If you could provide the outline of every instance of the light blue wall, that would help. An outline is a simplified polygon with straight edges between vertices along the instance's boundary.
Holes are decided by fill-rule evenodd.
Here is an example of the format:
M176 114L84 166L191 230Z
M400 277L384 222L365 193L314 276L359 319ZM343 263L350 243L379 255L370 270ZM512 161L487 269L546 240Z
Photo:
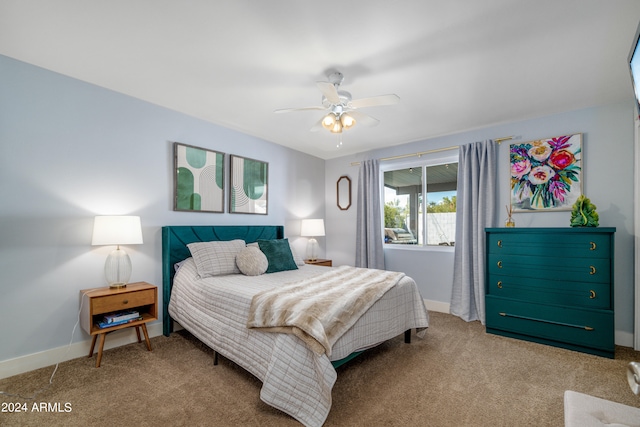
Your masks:
M355 194L357 188L358 168L350 163L370 158L382 158L460 145L476 141L514 135L520 138L514 142L521 142L571 133L583 133L584 194L597 206L601 226L617 227L615 254L615 303L616 339L618 344L633 347L634 253L633 219L634 181L633 102L629 102L575 111L442 137L326 161L327 255L337 264L353 264L355 259L355 234L356 212L355 206L347 211L339 211L336 206L336 181L343 174L351 177ZM424 298L449 304L452 284L453 250L442 249L426 251L392 248L385 248L385 260L387 269L403 271L415 278ZM518 213L514 215L517 227L563 227L569 225L570 211L547 213ZM502 222L506 216L505 207L509 202L509 142L503 142L499 149L499 201L496 207Z
M324 193L324 161L320 159L86 83L0 56L0 251L0 361L64 346L69 342L79 306L79 290L105 285L102 272L106 255L114 248L90 246L93 218L97 214L129 214L141 216L144 244L127 247L133 263L132 280L161 284L161 226L188 224L284 224L286 235L304 252L306 240L299 237L299 217L323 217L325 201L312 195ZM261 215L172 212L173 164L172 140L269 162L269 215ZM73 342L89 339L84 332L76 331Z

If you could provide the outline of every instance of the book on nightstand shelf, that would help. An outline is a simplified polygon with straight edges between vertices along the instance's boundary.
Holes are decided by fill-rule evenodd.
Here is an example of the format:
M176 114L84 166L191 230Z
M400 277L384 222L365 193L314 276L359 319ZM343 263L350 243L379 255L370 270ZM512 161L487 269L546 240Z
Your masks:
M108 322L104 321L98 323L98 326L102 329L116 326L129 323L140 320L144 320L142 316L132 318L118 321L114 322Z
M106 314L104 316L104 323L108 323L106 324L121 322L123 321L140 317L139 311L134 310L125 310L127 311L122 311Z

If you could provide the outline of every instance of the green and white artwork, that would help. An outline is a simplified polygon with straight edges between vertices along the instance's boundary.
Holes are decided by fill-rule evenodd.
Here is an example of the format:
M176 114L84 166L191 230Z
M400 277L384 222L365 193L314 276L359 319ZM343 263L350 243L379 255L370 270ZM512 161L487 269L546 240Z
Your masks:
M231 183L229 199L229 213L267 214L268 196L267 192L268 188L268 163L247 158L231 155L230 169Z
M224 153L178 143L174 143L174 162L175 166L174 187L174 210L181 211L214 212L224 213Z

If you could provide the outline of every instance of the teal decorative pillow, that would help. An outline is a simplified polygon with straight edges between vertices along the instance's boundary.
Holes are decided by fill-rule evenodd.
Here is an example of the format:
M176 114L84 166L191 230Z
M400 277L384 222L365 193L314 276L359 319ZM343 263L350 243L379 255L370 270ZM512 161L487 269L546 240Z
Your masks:
M274 240L258 240L258 245L267 258L269 264L266 273L272 273L282 271L298 269L293 257L289 244L288 239L278 239Z

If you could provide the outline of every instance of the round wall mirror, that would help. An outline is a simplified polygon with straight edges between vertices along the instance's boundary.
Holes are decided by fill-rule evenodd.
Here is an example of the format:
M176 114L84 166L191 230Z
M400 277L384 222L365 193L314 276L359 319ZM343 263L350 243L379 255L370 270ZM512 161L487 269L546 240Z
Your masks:
M337 182L337 205L340 210L348 210L351 205L351 179L347 176L341 176Z

